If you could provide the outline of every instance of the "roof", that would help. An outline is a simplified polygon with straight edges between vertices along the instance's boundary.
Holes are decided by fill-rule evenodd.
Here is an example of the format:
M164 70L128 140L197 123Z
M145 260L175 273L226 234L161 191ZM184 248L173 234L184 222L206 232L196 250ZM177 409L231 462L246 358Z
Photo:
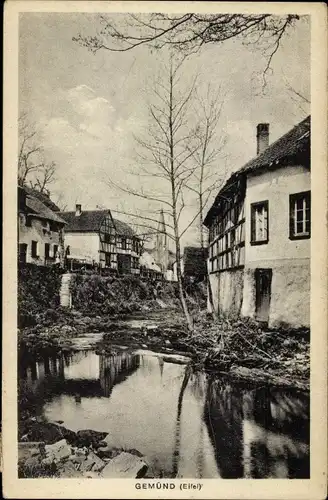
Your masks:
M46 193L41 193L41 192L29 187L26 186L20 187L25 191L27 195L30 195L38 199L45 205L53 211L55 212L59 212L60 208L54 203Z
M133 230L127 223L120 221L116 219L113 219L116 230L118 235L119 235L127 237L132 237L136 236L135 232Z
M184 262L184 275L189 275L194 276L206 274L206 249L199 247L193 247L189 246L184 248L183 258Z
M251 160L243 167L238 171L249 173L262 168L271 167L276 168L279 163L283 160L289 160L304 154L309 153L310 137L310 116L307 117L288 132L266 148L264 152Z
M89 211L82 211L81 215L77 216L75 211L65 212L61 212L61 217L67 222L67 226L65 228L65 232L98 232L105 216L110 214L110 210L93 210Z
M75 215L76 211L65 212L61 212L61 215L67 223L65 230L67 232L98 232L105 216L110 215L110 210L96 210L82 211L80 215L78 216ZM120 221L116 219L112 219L114 223L116 230L117 234L123 236L128 237L132 237L136 235L130 226L124 222Z
M28 195L26 197L26 205L28 214L31 214L43 219L54 221L64 225L66 222L58 214L54 212L38 199L32 196Z
M257 174L262 170L264 171L277 169L277 168L289 165L291 161L299 161L301 164L310 165L310 138L311 126L310 115L284 135L270 145L259 155L248 162L240 169L231 175L219 192L212 206L204 219L204 225L208 225L213 213L214 206L217 206L220 195L241 178L253 173Z

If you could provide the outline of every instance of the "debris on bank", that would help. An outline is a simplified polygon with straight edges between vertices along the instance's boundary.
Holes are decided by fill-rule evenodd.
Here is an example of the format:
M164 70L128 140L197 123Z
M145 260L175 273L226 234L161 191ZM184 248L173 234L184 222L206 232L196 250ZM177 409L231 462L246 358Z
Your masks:
M76 433L56 424L29 418L21 427L18 448L18 472L19 478L38 478L43 477L66 478L141 478L148 474L151 478L146 458L136 450L126 450L108 446L106 439L107 433L90 430L81 430ZM27 432L22 436L23 427Z
M309 390L310 360L310 334L308 329L290 330L269 330L250 319L240 319L232 322L224 318L215 320L203 311L194 315L194 328L192 332L188 331L182 313L175 309L148 312L140 313L140 317L114 319L106 315L100 316L86 316L78 311L67 312L61 316L61 321L51 325L39 325L21 330L18 335L20 355L26 358L29 354L35 357L58 354L75 350L72 339L90 333L103 333L102 340L95 345L97 352L103 353L110 352L113 345L123 345L132 348L146 349L169 354L185 354L192 358L194 365L200 369L213 370L228 373L239 379L262 383L269 383L283 387L294 387L305 390Z

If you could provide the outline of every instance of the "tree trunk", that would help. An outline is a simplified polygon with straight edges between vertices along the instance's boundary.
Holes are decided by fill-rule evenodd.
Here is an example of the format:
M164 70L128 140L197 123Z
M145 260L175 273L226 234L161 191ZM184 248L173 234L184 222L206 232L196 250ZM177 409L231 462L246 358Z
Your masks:
M178 472L178 466L180 455L180 450L181 428L181 416L183 399L184 393L188 384L189 378L190 378L191 370L189 365L187 365L185 371L183 380L179 394L177 409L176 427L175 436L175 442L173 458L173 477L176 477Z

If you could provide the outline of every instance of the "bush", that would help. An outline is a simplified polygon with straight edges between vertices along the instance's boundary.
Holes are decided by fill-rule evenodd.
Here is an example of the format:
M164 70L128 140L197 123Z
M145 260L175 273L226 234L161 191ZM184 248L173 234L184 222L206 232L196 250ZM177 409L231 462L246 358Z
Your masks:
M54 311L59 305L59 294L61 282L61 277L62 271L56 267L49 267L37 266L33 264L26 264L20 266L18 270L18 324L19 328L36 325L38 315L43 314L48 310L48 316L54 313Z
M80 274L75 276L71 286L72 300L74 308L90 316L95 315L110 315L131 313L142 309L142 304L149 304L154 305L154 301L158 296L163 300L170 300L174 299L176 293L175 286L169 283L159 283L141 279L137 276L132 275L116 276L101 276L97 274L91 275Z

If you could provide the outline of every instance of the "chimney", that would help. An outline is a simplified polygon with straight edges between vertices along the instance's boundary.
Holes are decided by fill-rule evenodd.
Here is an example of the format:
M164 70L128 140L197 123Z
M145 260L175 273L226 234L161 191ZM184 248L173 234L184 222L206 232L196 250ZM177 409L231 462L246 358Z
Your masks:
M76 204L76 210L75 215L76 217L80 216L82 212L81 209L81 204Z
M257 155L261 154L269 145L269 124L265 123L261 123L257 125Z

